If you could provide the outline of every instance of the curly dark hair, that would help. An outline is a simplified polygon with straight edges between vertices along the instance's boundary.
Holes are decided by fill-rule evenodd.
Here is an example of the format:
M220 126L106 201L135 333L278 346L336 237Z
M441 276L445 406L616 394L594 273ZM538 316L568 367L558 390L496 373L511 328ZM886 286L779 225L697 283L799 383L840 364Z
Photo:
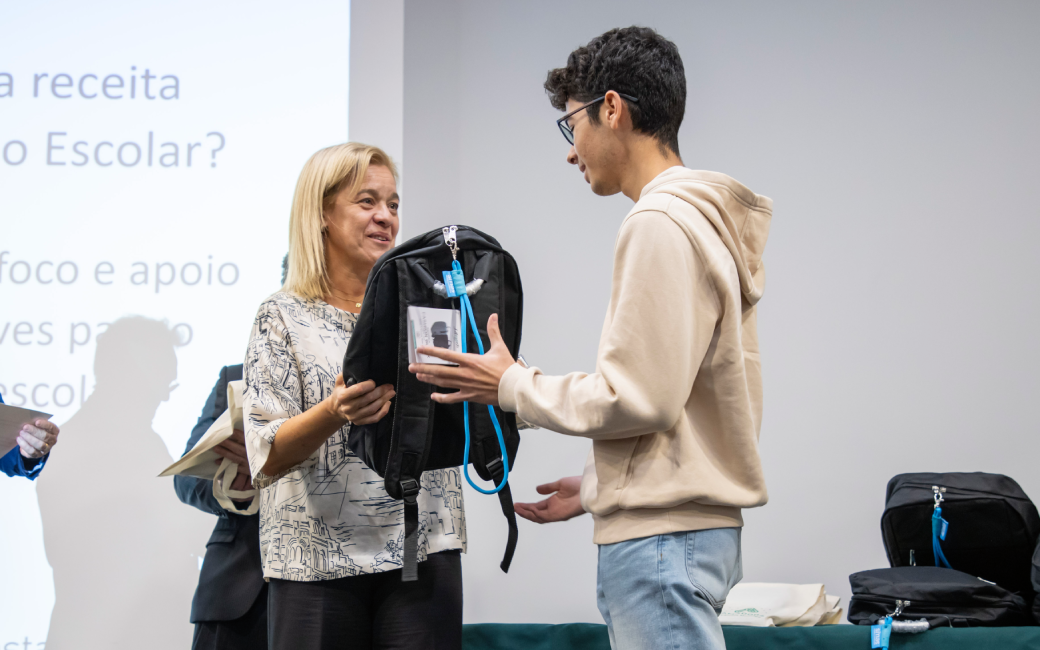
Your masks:
M562 112L569 98L584 103L598 98L611 90L639 98L637 103L626 101L631 114L634 128L655 138L666 148L679 155L677 134L685 113L686 82L683 64L676 45L652 29L634 26L613 29L595 38L569 55L566 67L550 70L544 85L553 106ZM591 123L598 124L600 120L598 106L587 112Z

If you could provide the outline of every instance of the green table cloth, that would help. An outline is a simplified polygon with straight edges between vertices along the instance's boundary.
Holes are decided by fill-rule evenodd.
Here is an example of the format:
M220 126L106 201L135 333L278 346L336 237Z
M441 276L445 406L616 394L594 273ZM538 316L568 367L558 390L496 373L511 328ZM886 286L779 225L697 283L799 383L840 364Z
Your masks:
M610 650L606 628L603 624L573 624L551 625L529 624L479 624L463 626L463 649L469 650ZM836 625L807 628L771 628L723 627L728 650L870 650L869 628L865 626ZM892 635L891 650L913 649L918 650L1040 650L1040 627L1009 627L1005 628L941 628L915 635Z

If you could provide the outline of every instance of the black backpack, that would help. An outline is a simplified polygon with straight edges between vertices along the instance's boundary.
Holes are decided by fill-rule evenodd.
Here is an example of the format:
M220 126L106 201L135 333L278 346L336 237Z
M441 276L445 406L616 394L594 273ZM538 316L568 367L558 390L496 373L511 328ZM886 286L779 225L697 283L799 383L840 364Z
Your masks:
M956 570L931 566L909 566L872 570L851 574L850 579L853 594L849 604L848 621L854 624L871 625L892 614L894 619L926 619L930 627L1019 626L1029 624L1028 605L1023 598L995 584Z
M1040 517L1036 508L1017 483L1006 476L982 473L914 473L898 475L891 479L887 488L885 509L881 521L884 544L891 567L918 565L939 566L945 556L950 568L996 583L1007 590L1031 599L1033 592L1030 582L1031 558L1040 535ZM933 518L937 504L941 511L941 519L948 523L945 539L933 540Z
M375 380L376 385L393 384L396 393L388 416L376 424L351 426L347 446L383 479L388 495L404 501L405 533L402 580L416 580L419 529L417 499L422 471L462 466L466 454L464 405L440 405L429 398L436 387L420 382L409 370L407 308L412 306L448 309L460 307L461 298L448 297L454 290L442 272L451 270L455 257L447 241L452 238L470 292L468 297L483 346L489 346L486 325L489 315L498 313L501 333L510 352L516 357L520 348L523 302L521 281L515 260L493 237L466 226L452 226L422 234L387 252L376 263L368 277L364 302L343 360L343 377L347 383ZM474 405L469 409L470 461L483 481L493 481L510 530L501 569L507 572L519 537L509 484L503 480L513 466L520 439L514 414L493 409L503 438L507 460L503 456L495 422L487 407ZM476 340L467 322L461 323L471 351L476 349Z
M1032 559L1031 576L1031 580L1033 589L1036 594L1040 594L1040 541L1039 540ZM1034 597L1032 609L1032 613L1036 623L1040 625L1040 595Z

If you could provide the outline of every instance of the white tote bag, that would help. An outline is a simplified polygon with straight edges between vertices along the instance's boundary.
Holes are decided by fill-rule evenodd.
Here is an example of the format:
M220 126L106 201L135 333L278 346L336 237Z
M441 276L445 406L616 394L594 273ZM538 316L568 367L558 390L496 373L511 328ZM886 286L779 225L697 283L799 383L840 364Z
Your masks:
M218 455L213 448L231 437L235 429L243 429L243 394L245 387L244 379L228 383L227 392L229 408L219 416L191 450L163 471L160 477L182 475L205 479L212 479L213 494L220 505L230 512L242 515L251 515L257 513L259 506L259 499L255 497L246 509L240 509L232 499L247 499L258 495L260 490L254 489L243 491L229 489L238 472L238 464Z
M721 625L737 625L763 627L786 627L834 624L840 621L842 613L839 597L826 595L824 584L740 583L731 590L720 618Z

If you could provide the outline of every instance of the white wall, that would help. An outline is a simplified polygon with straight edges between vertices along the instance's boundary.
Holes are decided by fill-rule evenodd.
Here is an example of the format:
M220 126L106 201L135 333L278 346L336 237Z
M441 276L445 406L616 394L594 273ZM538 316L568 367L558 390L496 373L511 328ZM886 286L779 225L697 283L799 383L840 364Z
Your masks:
M624 197L596 198L564 160L566 146L541 87L548 69L565 64L568 52L611 27L639 24L654 27L677 44L686 64L689 94L680 146L687 167L723 171L776 201L765 259L769 283L759 311L766 412L760 441L771 499L766 507L745 513L744 562L748 581L822 582L848 602L848 573L886 565L879 528L885 484L896 472L983 470L1008 474L1040 500L1036 400L1040 354L1035 335L1040 303L1033 281L1040 268L1040 210L1032 194L1040 168L1040 87L1035 82L1040 46L1035 34L1040 6L1025 2L958 3L700 2L504 2L406 1L404 119L408 188L403 201L412 234L458 221L493 233L519 260L526 296L523 352L548 373L591 370L608 293L612 249L617 227L630 205ZM497 567L506 529L495 500L467 493L470 551L464 561L467 621L600 621L595 605L595 552L588 518L542 528L524 521L512 572L503 577ZM588 443L544 432L526 433L511 481L517 499L535 499L534 485L580 471Z

